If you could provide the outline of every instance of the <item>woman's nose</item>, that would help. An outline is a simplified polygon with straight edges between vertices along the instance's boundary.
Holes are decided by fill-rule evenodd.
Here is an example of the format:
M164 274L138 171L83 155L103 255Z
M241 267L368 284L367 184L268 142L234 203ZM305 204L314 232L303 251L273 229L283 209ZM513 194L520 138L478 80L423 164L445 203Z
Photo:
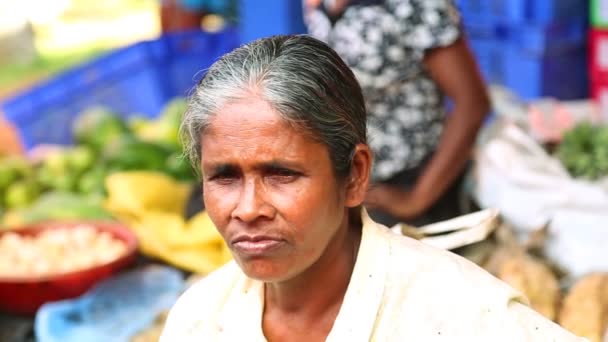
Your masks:
M263 186L253 179L244 182L240 194L237 205L233 211L232 217L248 223L256 220L260 218L272 218L274 215L274 207L266 201Z

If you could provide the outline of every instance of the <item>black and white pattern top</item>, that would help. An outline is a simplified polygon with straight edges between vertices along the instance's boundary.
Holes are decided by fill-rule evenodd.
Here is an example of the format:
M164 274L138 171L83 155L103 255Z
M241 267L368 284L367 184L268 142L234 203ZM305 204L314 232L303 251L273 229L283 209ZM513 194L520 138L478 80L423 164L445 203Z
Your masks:
M337 20L328 16L321 7L307 12L306 20L310 35L329 43L352 69L362 88L366 101L370 143L375 155L373 178L376 182L385 180L402 171L417 167L435 150L441 135L445 113L443 97L438 87L424 68L423 59L426 50L435 47L450 45L461 35L458 13L450 0L384 0L372 5L350 5Z

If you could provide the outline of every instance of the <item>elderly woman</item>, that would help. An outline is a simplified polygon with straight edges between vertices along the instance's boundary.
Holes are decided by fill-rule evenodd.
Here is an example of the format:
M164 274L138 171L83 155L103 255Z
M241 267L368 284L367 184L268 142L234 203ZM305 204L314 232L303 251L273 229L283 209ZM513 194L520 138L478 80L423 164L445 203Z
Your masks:
M193 286L179 299L170 313L161 341L485 341L578 341L575 337L530 309L518 293L466 260L396 234L371 220L362 207L370 178L372 155L366 141L366 113L361 90L351 71L330 47L308 36L278 36L253 42L224 56L209 69L193 95L183 125L190 140L191 157L201 169L205 205L211 218L233 253L235 260Z

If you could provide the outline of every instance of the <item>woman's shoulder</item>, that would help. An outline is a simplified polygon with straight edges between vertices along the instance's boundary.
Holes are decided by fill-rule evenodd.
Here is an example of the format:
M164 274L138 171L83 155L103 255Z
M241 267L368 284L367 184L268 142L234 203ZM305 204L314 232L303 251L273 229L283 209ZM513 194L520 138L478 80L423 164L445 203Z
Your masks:
M164 328L161 341L169 341L184 340L188 333L199 329L202 325L210 323L221 314L221 310L228 299L233 289L244 276L239 268L233 260L222 267L195 283L182 294L171 309Z
M444 301L457 301L474 299L490 304L507 306L511 301L526 301L524 297L517 291L472 262L451 252L434 247L414 239L396 234L388 230L384 234L390 245L389 270L387 276L392 279L391 283L406 286L414 291L420 291L420 295L432 295L438 298L444 297Z
M388 248L388 274L399 274L400 278L405 279L413 277L422 279L438 277L444 278L451 277L469 281L477 282L481 281L499 285L503 283L472 262L447 250L441 249L413 238L397 233L381 224L375 222L365 213L363 218L365 227L364 236L377 248Z
M462 337L495 337L497 341L535 341L541 336L547 336L556 341L582 341L528 307L526 298L519 292L470 261L450 252L438 249L413 239L397 235L391 232L392 236L386 235L390 242L390 260L385 291L385 315L399 318L408 322L403 329L427 326L438 331Z

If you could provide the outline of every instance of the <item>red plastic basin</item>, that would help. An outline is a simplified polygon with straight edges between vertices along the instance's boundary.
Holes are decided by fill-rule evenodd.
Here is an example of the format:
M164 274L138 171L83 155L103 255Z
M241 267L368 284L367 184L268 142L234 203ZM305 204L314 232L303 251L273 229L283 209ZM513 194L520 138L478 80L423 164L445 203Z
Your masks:
M90 268L67 273L48 275L37 277L16 277L12 278L0 277L0 310L10 313L17 314L33 315L44 303L77 297L85 292L98 282L109 277L133 263L137 252L137 239L133 232L120 223L116 222L82 221L58 222L43 222L25 226L9 232L24 235L36 235L47 229L72 228L83 225L88 225L111 234L126 244L127 252L121 257L107 263L94 266ZM0 231L1 236L10 231Z

